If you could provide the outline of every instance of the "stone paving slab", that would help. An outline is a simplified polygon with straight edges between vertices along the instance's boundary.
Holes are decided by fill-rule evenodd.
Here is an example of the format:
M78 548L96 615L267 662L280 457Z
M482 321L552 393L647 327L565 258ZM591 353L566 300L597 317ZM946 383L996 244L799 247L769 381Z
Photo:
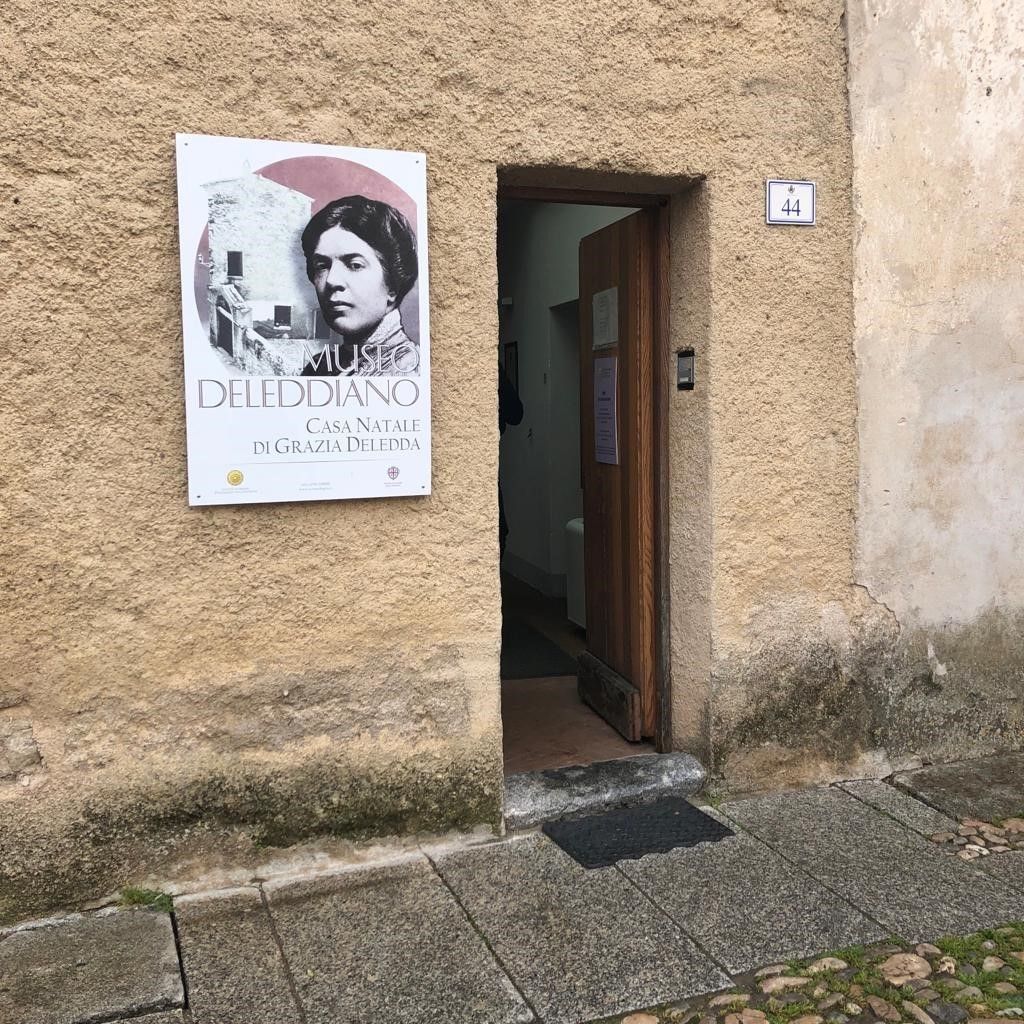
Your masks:
M184 997L170 916L147 910L125 910L72 917L63 922L10 932L0 942L0 1021L22 1024L76 1024L97 1019L109 1020L182 1006Z
M258 889L248 888L210 896L182 898L175 902L175 912L189 997L189 1006L194 1024L217 1024L237 1020L252 1024L302 1024L300 1013L289 987L285 964L275 941L270 919Z
M173 1011L165 1013L149 1014L140 1017L122 1018L111 1024L184 1024L185 1019L181 1011Z
M884 939L885 930L748 834L742 833L722 840L620 863L619 867L730 973L739 974L771 963L810 956L822 951Z
M988 821L1024 814L1024 752L985 757L975 760L930 766L897 774L893 777L896 784L921 800L956 819L975 818Z
M425 857L403 863L350 871L332 877L295 885L265 886L271 910L309 1024L460 1024L512 1024L531 1021L535 1018Z
M956 830L959 823L916 799L907 793L885 782L865 780L840 783L840 788L872 807L883 812L907 827L927 837L937 833Z
M1006 884L1024 892L1024 851L1014 851L1006 853L989 855L973 862L977 866L993 877Z
M436 865L521 991L546 1024L575 1024L726 987L730 979L615 867L586 870L543 836L534 836L441 856Z
M971 865L940 851L936 845L838 789L832 788L779 794L727 803L721 809L731 818L895 934L911 940L933 939L948 934L964 933L1024 917L1024 897Z

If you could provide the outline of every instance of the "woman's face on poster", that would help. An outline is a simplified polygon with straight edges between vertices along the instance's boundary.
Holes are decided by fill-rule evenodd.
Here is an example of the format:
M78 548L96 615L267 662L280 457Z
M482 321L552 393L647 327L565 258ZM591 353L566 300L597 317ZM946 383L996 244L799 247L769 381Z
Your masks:
M330 328L347 339L360 340L371 334L381 320L395 306L395 293L389 289L383 266L377 253L359 236L339 226L332 226L320 236L310 260L311 279L324 317Z

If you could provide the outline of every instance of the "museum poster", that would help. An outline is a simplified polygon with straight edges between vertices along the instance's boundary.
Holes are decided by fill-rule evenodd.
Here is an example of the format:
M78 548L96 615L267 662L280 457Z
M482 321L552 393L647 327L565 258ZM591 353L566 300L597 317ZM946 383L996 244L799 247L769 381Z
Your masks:
M424 154L260 140L177 135L177 158L189 501L193 505L424 495L430 492L430 373L425 160Z

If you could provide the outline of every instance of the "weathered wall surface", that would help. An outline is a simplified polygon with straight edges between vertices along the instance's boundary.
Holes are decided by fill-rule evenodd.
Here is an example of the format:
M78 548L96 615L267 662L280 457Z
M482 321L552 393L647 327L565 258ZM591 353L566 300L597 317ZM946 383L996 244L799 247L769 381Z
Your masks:
M932 695L925 751L943 757L1024 743L1024 291L1024 11L1019 4L952 0L856 0L850 9L851 101L854 132L856 236L856 342L859 388L860 475L856 579L891 610L901 626L897 655L916 666L917 689Z
M713 630L717 684L728 683L728 657L744 658L792 609L801 637L827 600L849 603L856 472L850 328L850 147L840 0L769 0L566 4L423 0L338 8L321 2L50 4L11 0L5 9L0 150L0 248L6 272L0 310L5 340L3 583L0 817L0 916L117 886L150 862L173 859L182 827L238 842L278 842L315 831L393 830L497 820L501 787L498 664L495 192L498 168L518 168L536 183L560 183L529 168L561 168L562 183L681 192L702 174L706 182L676 209L673 348L696 344L700 390L672 395L672 425L694 429L672 440L672 535L697 545L672 551L674 731L681 746L707 743ZM427 500L191 509L186 504L173 140L175 130L423 150L428 154L434 394L434 492ZM801 173L820 182L822 223L811 232L768 232L763 225L763 178Z
M777 593L760 609L767 580L755 592L750 560L726 538L714 547L734 588L715 608L747 612L738 644L729 639L736 619L715 624L716 742L733 785L775 785L840 774L884 773L907 758L960 758L1024 743L1024 319L1024 15L1018 4L949 0L854 0L848 5L849 81L854 168L857 436L853 435L850 360L839 380L807 363L819 384L801 396L770 395L781 403L828 401L833 388L844 391L843 414L818 434L805 429L812 418L799 414L780 420L779 457L817 458L822 486L812 502L793 483L792 468L764 464L781 511L760 537L766 549L785 544L789 557L765 558L763 569L776 575ZM808 546L824 535L855 558L851 565L818 563L832 578L811 567ZM740 474L729 498L716 497L715 509L754 510L748 474ZM845 482L860 474L856 518L834 491L836 464ZM837 599L818 604L800 593L801 584L814 578ZM763 458L752 439L740 437L754 461ZM835 306L821 309L821 321L846 313ZM780 537L782 522L800 524ZM779 359L803 358L779 348Z
M711 637L712 525L710 402L712 325L711 248L709 185L707 181L672 199L670 210L672 228L669 259L673 269L670 298L670 320L673 339L672 350L691 346L695 353L695 378L693 391L678 393L668 406L668 439L670 474L667 517L668 547L667 586L671 619L668 656L672 686L671 728L674 746L691 752L710 764L712 648Z
M851 89L856 139L856 207L861 220L857 241L856 304L860 394L861 475L857 577L908 626L936 629L968 625L990 610L1024 608L1024 273L1024 12L1019 5L928 0L905 4L861 0L853 7Z
M786 136L768 164L737 153L736 173L728 181L708 179L707 247L697 250L706 262L711 301L708 313L707 418L710 537L707 570L709 716L706 731L711 769L737 788L772 788L863 770L877 742L861 720L843 707L852 679L836 666L836 647L852 647L860 615L874 615L871 602L851 584L857 468L855 363L852 346L850 144L846 81L844 10L837 4L825 24L815 21L808 5L786 5L784 23L808 17L833 46L811 81L772 72L745 81L738 87L744 103L761 107ZM808 229L764 224L765 177L806 178L818 183L817 225ZM720 244L719 238L744 236L747 244L734 249ZM698 388L692 395L700 405L700 350L698 346Z

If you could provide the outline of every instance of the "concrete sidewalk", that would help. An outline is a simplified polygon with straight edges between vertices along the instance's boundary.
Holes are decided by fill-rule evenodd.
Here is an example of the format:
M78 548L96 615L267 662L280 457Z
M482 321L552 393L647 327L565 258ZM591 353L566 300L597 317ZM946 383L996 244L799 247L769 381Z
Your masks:
M726 802L716 812L736 833L724 840L587 871L539 833L462 848L430 848L384 863L297 882L282 882L178 899L172 916L142 909L99 912L9 931L0 941L0 1023L45 1024L139 1020L155 1024L374 1024L543 1022L573 1024L680 1001L732 986L732 979L760 966L893 936L922 941L1024 918L1024 850L965 862L927 838L959 824L939 811L943 797L934 778L924 778L918 800L913 776L900 776L900 788L876 781ZM956 815L970 812L970 798L955 804ZM1002 806L1024 810L1011 791ZM1005 758L991 763L1006 774Z

